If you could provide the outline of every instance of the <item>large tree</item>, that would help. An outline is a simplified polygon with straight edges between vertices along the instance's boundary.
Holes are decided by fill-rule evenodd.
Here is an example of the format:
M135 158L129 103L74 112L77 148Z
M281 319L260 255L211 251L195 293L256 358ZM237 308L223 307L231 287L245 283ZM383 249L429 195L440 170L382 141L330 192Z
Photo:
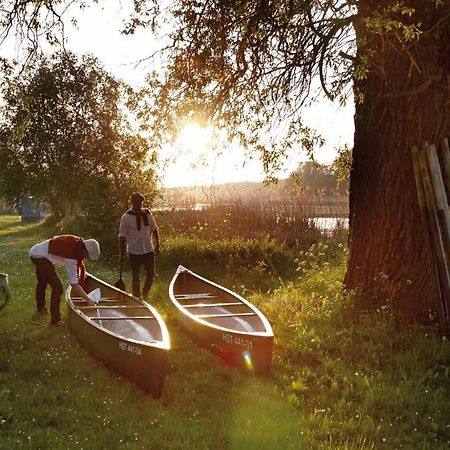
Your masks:
M170 58L166 78L161 81L155 101L165 130L187 114L202 114L219 126L228 127L232 137L238 137L244 146L260 149L268 166L287 148L302 142L307 148L312 139L301 120L302 106L320 90L331 99L345 101L352 92L356 106L354 147L350 181L350 215L349 250L345 286L391 306L400 320L428 322L436 310L438 294L433 286L433 274L425 248L410 153L411 146L426 141L437 143L450 132L450 2L419 0L318 0L314 1L270 0L247 1L237 0L177 0L172 10L176 23L167 52ZM267 142L266 133L271 133L275 142ZM159 84L153 80L152 89Z
M343 101L352 93L356 105L354 150L351 170L349 252L345 285L384 302L388 299L399 317L409 321L426 322L438 296L432 282L432 272L424 244L409 148L425 140L436 143L450 134L450 29L449 24L450 2L439 0L228 0L174 0L166 10L171 14L173 27L170 43L165 50L168 61L164 78L152 77L150 87L155 96L151 107L155 136L173 128L181 117L200 115L217 126L228 128L231 138L238 138L244 147L260 150L268 169L277 162L285 149L301 143L308 148L314 138L302 124L301 111L307 100L321 91L331 99ZM132 33L136 26L154 26L159 0L134 0L135 10L126 31ZM8 4L16 6L14 18L23 23L27 10L16 8L18 4L28 3L44 7L54 2L19 2L11 0Z
M48 203L53 213L59 216L68 213L86 215L105 223L110 223L116 212L126 207L128 195L134 190L141 189L149 193L154 187L153 171L149 163L149 148L146 140L133 130L126 115L126 87L105 71L94 57L87 56L79 58L69 53L59 53L28 66L22 74L7 78L1 87L4 103L0 116L0 192L11 201L24 195L31 195Z

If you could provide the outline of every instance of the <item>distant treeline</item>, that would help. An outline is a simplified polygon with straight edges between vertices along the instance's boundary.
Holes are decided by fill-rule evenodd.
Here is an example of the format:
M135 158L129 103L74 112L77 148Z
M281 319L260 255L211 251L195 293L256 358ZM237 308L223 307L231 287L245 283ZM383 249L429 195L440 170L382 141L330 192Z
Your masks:
M282 204L284 210L288 204L293 208L301 205L302 209L313 206L333 206L341 212L337 216L345 216L348 203L348 178L339 171L335 165L327 166L308 161L303 163L286 179L279 180L278 183L266 185L260 182L251 182L229 183L219 185L166 188L162 189L153 206L158 209L177 208L199 208L203 206L224 205L244 205L254 208L266 208L269 204L272 209L277 204Z

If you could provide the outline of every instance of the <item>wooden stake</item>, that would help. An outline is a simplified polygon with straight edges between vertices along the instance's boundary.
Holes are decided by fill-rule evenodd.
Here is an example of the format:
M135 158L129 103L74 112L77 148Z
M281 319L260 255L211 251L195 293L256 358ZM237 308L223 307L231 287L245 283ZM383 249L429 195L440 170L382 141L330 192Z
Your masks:
M411 149L414 173L417 193L422 225L423 225L425 245L429 260L432 266L432 270L434 273L433 281L436 289L439 291L441 297L441 290L439 280L439 275L437 269L437 261L436 256L433 250L433 246L430 225L429 213L427 207L424 189L419 162L419 152L417 146L413 146Z
M440 148L440 152L443 165L443 171L445 190L446 188L447 201L450 197L450 151L448 142L447 138L443 138Z
M436 149L434 145L429 145L426 150L426 153L429 171L432 184L437 212L447 261L448 264L450 260L450 218L446 193Z
M426 207L426 216L428 224L428 231L430 247L437 274L440 297L440 308L438 308L438 316L440 328L443 335L448 335L448 311L447 306L450 300L450 281L449 270L440 228L432 184L430 178L425 151L417 152L417 159ZM428 147L425 143L424 150Z

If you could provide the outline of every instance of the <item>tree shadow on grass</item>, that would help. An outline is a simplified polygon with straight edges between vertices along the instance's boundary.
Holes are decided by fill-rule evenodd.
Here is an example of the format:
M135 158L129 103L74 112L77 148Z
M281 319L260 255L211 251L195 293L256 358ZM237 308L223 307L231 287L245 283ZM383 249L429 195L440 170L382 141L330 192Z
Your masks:
M22 223L20 216L0 216L0 241L5 239L10 242L22 239L28 239L35 236L38 239L52 235L52 228L44 221L28 223Z

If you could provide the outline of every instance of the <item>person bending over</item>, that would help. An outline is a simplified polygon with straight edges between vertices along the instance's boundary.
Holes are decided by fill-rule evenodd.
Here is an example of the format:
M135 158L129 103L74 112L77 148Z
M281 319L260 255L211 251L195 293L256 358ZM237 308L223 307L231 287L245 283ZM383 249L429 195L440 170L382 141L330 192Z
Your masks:
M50 324L59 325L65 323L61 320L60 307L60 302L63 291L63 284L55 269L55 265L64 266L66 271L68 283L72 286L72 292L77 296L82 298L90 305L96 304L88 297L82 286L85 278L85 272L84 261L86 257L92 260L98 259L100 255L100 248L98 242L93 239L89 239L85 240L81 237L70 235L59 235L52 238L36 244L29 250L29 256L36 269L37 284L36 289L36 301L38 314L45 314L47 311L45 300L46 288L49 284L51 288L50 308L51 320Z

